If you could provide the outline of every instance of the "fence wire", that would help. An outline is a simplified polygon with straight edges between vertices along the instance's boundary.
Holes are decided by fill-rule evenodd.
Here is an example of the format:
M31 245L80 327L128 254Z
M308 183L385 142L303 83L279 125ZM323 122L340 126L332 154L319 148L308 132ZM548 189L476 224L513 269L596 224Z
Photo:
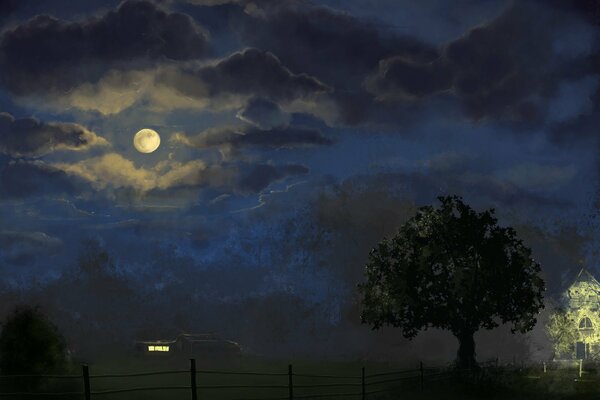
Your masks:
M106 395L148 391L191 391L193 399L197 399L197 391L207 391L237 389L289 389L289 395L284 397L247 397L231 400L274 400L347 397L349 398L360 397L364 400L367 395L394 391L401 388L420 386L422 391L424 382L433 382L451 378L462 371L445 367L424 367L394 371L386 371L366 375L363 367L362 376L330 374L314 374L294 373L290 364L287 373L242 371L200 370L195 370L195 360L191 360L191 368L187 370L168 370L113 374L89 374L89 367L84 365L82 375L0 375L0 378L39 379L76 379L83 380L85 391L59 392L0 392L0 398L49 397L55 398L76 396L88 399L101 398ZM93 389L93 382L109 378L124 379L152 376L179 375L188 374L190 378L190 385L149 386L114 388L108 388L103 390ZM230 384L198 385L195 378L202 375L247 376L288 377L288 384ZM305 391L324 389L333 389L354 388L358 389L343 392L321 393L309 394ZM343 382L302 383L302 378L350 380ZM300 382L294 382L294 378L299 378Z

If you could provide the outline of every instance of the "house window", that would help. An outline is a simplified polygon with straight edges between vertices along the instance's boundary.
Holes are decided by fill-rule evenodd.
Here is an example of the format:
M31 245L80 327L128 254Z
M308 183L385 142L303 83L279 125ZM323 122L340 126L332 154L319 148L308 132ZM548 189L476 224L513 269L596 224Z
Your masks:
M169 350L169 346L148 346L148 351L151 352L168 352Z
M587 317L581 319L579 325L579 329L592 329L592 324L591 320Z

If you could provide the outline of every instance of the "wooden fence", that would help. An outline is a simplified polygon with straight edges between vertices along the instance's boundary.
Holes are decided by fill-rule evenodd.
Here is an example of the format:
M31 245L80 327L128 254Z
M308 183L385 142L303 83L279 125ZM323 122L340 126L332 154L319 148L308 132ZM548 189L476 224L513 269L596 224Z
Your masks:
M364 367L357 376L341 375L328 375L295 373L292 365L288 366L287 372L276 373L208 370L197 370L195 359L191 359L189 369L146 372L123 374L90 374L89 365L82 365L82 375L0 375L0 378L47 380L77 380L81 382L82 391L68 392L0 392L0 397L21 398L76 398L88 400L104 399L106 395L122 393L160 391L188 391L191 400L211 399L210 392L226 389L272 389L287 390L287 397L264 397L258 398L246 397L232 400L290 400L344 397L358 398L365 400L371 394L388 392L398 388L398 386L409 381L422 391L426 382L452 377L452 371L443 367L425 368L421 362L419 368L367 374ZM189 384L177 386L150 386L94 390L94 381L112 378L129 378L168 375L184 375L188 375ZM230 376L241 375L268 377L284 380L285 384L202 385L202 375L214 374ZM309 389L326 389L334 388L340 391L333 393L302 393ZM323 383L302 384L302 378L309 378ZM202 390L202 396L197 393ZM329 380L336 380L332 384Z

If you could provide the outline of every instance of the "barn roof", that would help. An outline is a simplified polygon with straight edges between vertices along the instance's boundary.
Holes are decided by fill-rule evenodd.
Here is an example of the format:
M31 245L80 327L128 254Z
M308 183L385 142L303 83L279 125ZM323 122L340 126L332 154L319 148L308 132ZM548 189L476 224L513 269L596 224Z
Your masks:
M182 333L173 339L168 339L146 340L137 340L136 343L152 345L158 344L159 345L165 345L172 344L176 343L179 339L182 339L191 342L209 341L214 340L218 340L218 338L215 334L211 333Z
M177 340L167 340L161 339L159 340L136 340L135 342L140 344L149 345L170 345L174 344Z
M218 339L216 335L212 333L190 334L192 333L183 333L178 336L178 338L182 338L188 341L199 341L214 340Z

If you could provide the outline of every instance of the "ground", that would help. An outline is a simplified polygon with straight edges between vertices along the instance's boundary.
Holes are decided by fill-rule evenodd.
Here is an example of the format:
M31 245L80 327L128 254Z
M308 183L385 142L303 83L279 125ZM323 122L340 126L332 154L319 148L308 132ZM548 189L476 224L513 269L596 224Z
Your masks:
M504 366L484 368L475 377L470 374L444 373L430 365L425 365L423 389L420 380L418 366L399 363L366 363L346 361L326 361L292 360L294 374L307 375L330 375L355 377L354 379L332 378L318 378L307 376L294 376L294 394L296 399L307 398L312 394L348 394L334 398L361 399L361 367L365 366L367 377L367 398L377 400L408 399L412 400L443 399L492 399L496 400L531 399L557 400L596 399L600 388L600 369L593 364L585 364L583 376L578 378L578 370L574 365L569 368L554 369L551 365L545 374L541 363L533 363L525 368L518 366ZM91 396L109 400L166 400L190 399L189 382L189 360L164 357L123 356L90 363L91 384L93 392L149 386L182 387L163 391L128 392ZM197 368L201 373L197 374L198 398L215 400L238 399L263 399L288 398L288 361L253 357L240 357L233 359L224 360L198 359ZM54 385L42 386L42 391L80 391L83 385L81 378L75 377L69 382L62 380ZM92 377L98 375L109 375L153 371L167 371L182 370L179 374L131 377ZM221 375L201 372L208 371L267 372L281 374L276 376L236 375ZM252 385L279 386L279 388L261 388L203 389L208 385ZM355 383L356 386L307 388L302 386L306 385L340 383ZM374 374L408 369L412 371L402 375L368 377ZM399 382L389 382L390 378L401 376L413 377ZM71 373L80 374L80 368L76 365ZM388 392L370 393L387 388ZM384 382L378 385L372 382Z

